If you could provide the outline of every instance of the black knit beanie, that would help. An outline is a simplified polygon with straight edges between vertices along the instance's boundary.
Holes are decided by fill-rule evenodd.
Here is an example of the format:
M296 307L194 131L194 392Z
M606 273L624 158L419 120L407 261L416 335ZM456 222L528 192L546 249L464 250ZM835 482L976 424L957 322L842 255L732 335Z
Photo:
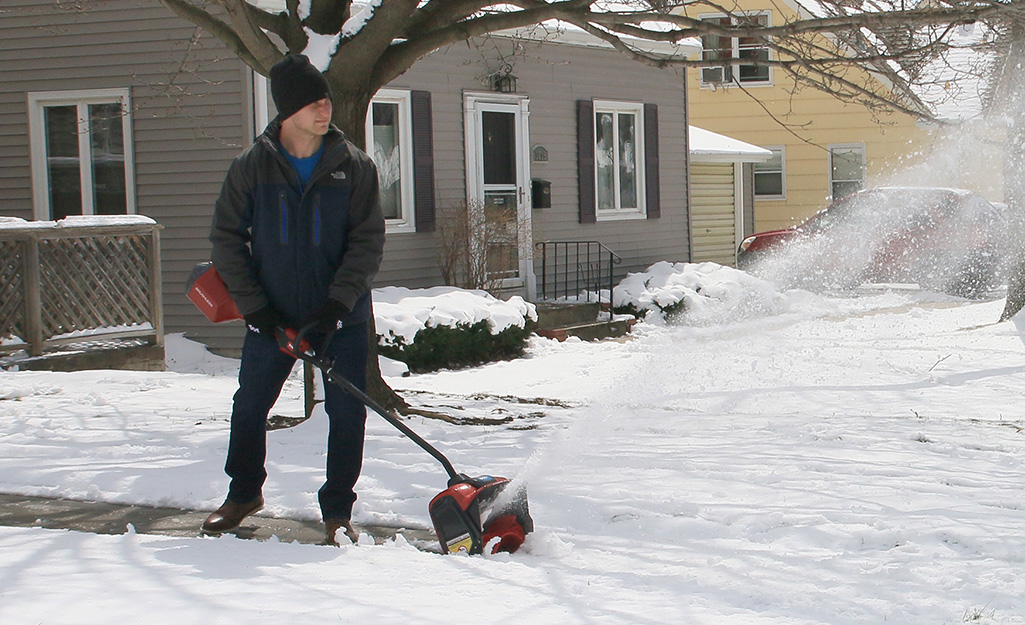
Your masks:
M271 94L281 121L285 120L306 106L325 98L332 99L330 88L326 79L318 69L312 65L305 55L289 54L271 68L269 76Z

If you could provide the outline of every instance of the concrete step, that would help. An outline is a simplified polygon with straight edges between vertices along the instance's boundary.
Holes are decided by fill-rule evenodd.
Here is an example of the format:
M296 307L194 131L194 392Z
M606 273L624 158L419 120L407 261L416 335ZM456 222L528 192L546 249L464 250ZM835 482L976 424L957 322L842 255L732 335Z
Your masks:
M597 321L602 308L598 302L570 303L539 302L535 304L538 315L538 329L546 330L589 323Z
M566 326L556 328L540 329L535 331L537 335L562 341L572 336L587 341L621 337L629 333L632 326L636 323L636 319L627 319L623 320L597 321L589 323Z

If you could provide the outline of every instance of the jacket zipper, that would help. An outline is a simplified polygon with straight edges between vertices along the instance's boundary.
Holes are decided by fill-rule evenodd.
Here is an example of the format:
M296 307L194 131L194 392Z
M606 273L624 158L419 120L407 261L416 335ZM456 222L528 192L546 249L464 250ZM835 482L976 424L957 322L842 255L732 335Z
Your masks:
M287 200L284 192L279 192L280 218L280 241L282 245L286 245L288 241L288 215Z
M321 236L321 223L320 200L320 194L318 193L314 195L313 201L314 217L313 230L314 228L313 237L313 243L315 246L320 244Z

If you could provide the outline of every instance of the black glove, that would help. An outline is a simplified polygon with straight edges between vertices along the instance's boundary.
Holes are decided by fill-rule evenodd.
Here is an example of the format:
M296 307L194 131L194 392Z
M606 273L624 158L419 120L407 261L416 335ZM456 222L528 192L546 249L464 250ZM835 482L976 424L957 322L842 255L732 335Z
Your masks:
M244 315L244 319L249 329L261 335L275 340L275 328L284 327L286 323L280 312L272 304L251 313Z
M330 332L338 329L340 320L349 314L350 310L348 306L339 301L333 299L329 299L314 311L302 321L299 328L305 328L312 325L312 330L318 332Z

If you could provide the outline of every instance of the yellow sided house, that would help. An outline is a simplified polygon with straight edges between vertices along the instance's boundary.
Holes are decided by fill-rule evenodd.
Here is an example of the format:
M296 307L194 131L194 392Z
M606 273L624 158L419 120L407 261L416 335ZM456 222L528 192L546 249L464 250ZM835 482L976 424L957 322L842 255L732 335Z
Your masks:
M886 184L924 184L895 176L930 150L933 142L932 130L915 116L900 112L873 111L860 105L844 103L832 95L810 87L797 88L792 78L769 66L743 65L707 67L688 75L688 88L691 124L770 150L772 157L754 165L753 180L754 206L753 219L744 221L744 234L795 225L823 208L831 200L865 187ZM739 0L733 17L710 8L698 18L728 23L740 14L770 27L795 20L805 10L791 0ZM773 52L763 43L741 37L704 36L702 43L702 59L769 59ZM873 76L887 90L886 78Z

